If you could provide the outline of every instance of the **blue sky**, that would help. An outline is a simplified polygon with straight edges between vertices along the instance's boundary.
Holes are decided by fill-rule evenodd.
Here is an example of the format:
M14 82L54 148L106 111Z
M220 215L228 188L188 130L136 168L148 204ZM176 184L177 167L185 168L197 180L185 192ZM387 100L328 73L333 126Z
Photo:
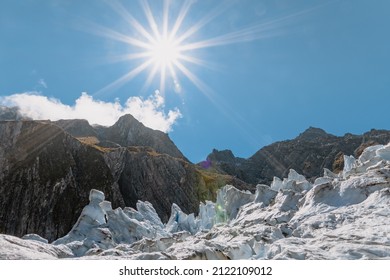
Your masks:
M205 24L183 41L182 46L213 39L214 45L190 49L185 54L202 61L202 63L181 62L202 84L197 84L176 67L176 77L166 76L164 89L160 89L160 67L149 84L145 85L154 63L133 78L115 86L108 86L143 63L144 59L121 60L117 57L140 52L141 48L114 38L119 34L136 39L145 40L124 15L129 14L152 35L141 1L120 1L113 8L110 1L89 0L81 1L51 0L2 0L0 13L0 103L24 106L28 111L37 110L34 116L44 116L66 110L61 116L80 117L82 113L95 114L104 119L117 117L119 113L129 110L147 122L159 119L171 138L187 157L194 162L202 161L212 149L230 149L239 157L249 157L263 146L273 142L293 138L310 126L320 127L333 134L340 135L349 132L358 134L374 128L389 129L390 74L390 0L296 1L284 0L192 1L177 33L177 37L201 22ZM185 2L171 0L167 28L170 32ZM163 24L163 1L148 1L150 8L159 29ZM30 99L26 94L35 96L40 98ZM176 89L174 79L180 86ZM80 107L74 106L77 99Z

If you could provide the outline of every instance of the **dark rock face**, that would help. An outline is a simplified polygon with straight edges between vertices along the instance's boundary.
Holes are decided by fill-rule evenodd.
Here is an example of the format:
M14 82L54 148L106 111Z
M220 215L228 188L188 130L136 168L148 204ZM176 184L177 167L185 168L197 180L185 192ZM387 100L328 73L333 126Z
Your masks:
M227 156L226 152L222 153L215 150L210 154L208 158L216 169L227 174L233 175L242 180L248 183L254 184L261 183L269 184L275 176L282 178L287 177L289 169L294 169L299 173L312 180L322 175L323 168L327 168L336 172L342 171L343 165L343 155L350 155L359 156L365 147L377 144L387 144L390 140L390 131L382 130L372 130L362 135L345 134L342 138L327 133L321 129L311 127L294 139L285 141L277 142L261 149L248 159L234 158Z
M251 175L247 172L250 167L247 160L239 157L235 157L232 151L228 150L224 150L220 151L215 149L213 149L212 153L208 155L207 160L212 163L212 165L216 171L223 174L227 174L232 175L244 181L253 183L253 180L249 176Z
M117 206L124 206L119 190L115 186L111 173L99 151L82 144L77 140L56 126L49 123L30 121L22 121L18 122L0 122L0 232L19 236L29 233L37 233L51 240L61 237L71 228L88 199L90 189L95 188L107 191L107 196L112 198Z
M199 178L198 173L194 166L186 161L169 156L165 154L159 154L151 148L145 147L127 147L113 150L105 154L105 158L113 173L114 179L118 182L125 204L134 208L138 200L148 201L152 203L160 217L164 222L168 221L171 209L172 203L179 204L187 213L196 212L200 202L197 195L197 187L199 183Z

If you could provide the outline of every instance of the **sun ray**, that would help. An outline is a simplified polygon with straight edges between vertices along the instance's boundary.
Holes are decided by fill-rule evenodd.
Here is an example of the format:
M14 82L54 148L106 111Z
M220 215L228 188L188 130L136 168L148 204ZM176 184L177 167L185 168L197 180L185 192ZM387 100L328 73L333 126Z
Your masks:
M214 70L216 70L220 68L217 64L214 64L209 61L206 61L192 56L181 54L179 54L178 57L179 60L186 61L193 64L204 67Z
M174 80L177 80L177 76L172 64L170 63L168 66L169 71Z
M148 21L149 25L153 32L156 39L159 40L161 39L161 36L156 23L153 15L147 0L140 0L140 2L146 17Z
M202 92L210 98L212 90L186 66L191 64L212 69L221 69L218 66L194 56L194 51L207 48L262 39L268 37L281 35L284 27L289 26L294 19L319 7L312 8L282 17L248 26L231 32L199 40L194 40L194 35L231 6L236 1L222 2L188 28L183 28L183 24L192 6L197 1L191 0L183 1L175 17L171 10L172 4L171 0L162 0L161 15L156 17L153 13L150 0L138 0L144 16L145 24L137 19L118 0L109 1L109 6L135 31L130 35L98 25L94 26L94 33L126 44L132 47L132 51L128 54L113 56L110 62L129 61L134 64L134 68L129 72L99 91L100 92L119 87L139 74L144 71L148 71L147 79L143 86L143 90L150 86L159 75L159 91L164 94L168 79L172 79L174 84L178 84L178 74L182 75L191 82Z
M111 55L109 58L109 62L113 63L127 61L141 59L150 57L150 53L148 52L139 52L141 53L136 53L117 55Z
M171 31L169 31L169 0L164 0L163 5L162 33L158 29L157 24L147 0L140 0L141 5L150 27L152 33L149 33L118 1L110 6L138 31L148 42L142 41L116 31L103 27L98 28L100 34L112 39L123 42L128 44L146 50L142 52L113 57L112 61L125 61L145 58L147 61L112 83L101 90L102 91L116 87L133 78L154 63L154 66L149 74L145 85L149 85L156 75L158 70L160 73L160 92L165 93L166 78L169 74L177 82L177 77L173 68L180 65L180 69L197 87L203 91L207 91L205 85L201 82L199 78L192 74L190 70L178 61L180 60L203 66L208 66L207 62L200 59L183 54L183 52L206 47L217 44L215 41L209 40L187 44L180 44L224 11L221 5L213 10L185 32L177 39L175 35L178 31L193 2L192 0L184 2Z
M149 44L144 42L144 41L139 40L127 35L123 34L119 32L100 25L95 23L88 23L90 24L85 24L86 26L89 25L89 28L91 32L99 36L100 36L112 39L116 41L122 42L128 44L138 47L143 48L145 48L149 46Z
M199 78L194 74L186 67L181 63L178 60L177 62L176 60L175 65L191 82L202 92L210 99L211 99L212 95L211 93L214 92L203 82L202 82L200 78Z
M198 31L204 26L226 10L229 5L227 5L224 1L223 4L221 4L215 8L209 13L190 28L176 40L178 44L180 44L191 36Z
M265 33L267 30L258 26L250 27L216 37L180 46L179 49L181 51L186 51L199 49L212 47L231 44L237 43L241 43L247 41L251 41L272 36L276 36L280 35L275 31L271 30L273 32Z
M154 62L150 59L140 65L116 80L103 88L94 94L95 95L100 95L104 92L121 86L122 85L135 77L143 71Z
M112 9L120 15L129 23L145 38L151 43L155 43L155 38L138 22L125 8L122 4L117 1L111 1L107 3L112 7Z
M163 29L162 36L165 40L168 36L168 26L169 10L170 0L164 0L163 3Z
M305 14L319 7L314 7L291 14L275 19L271 20L258 24L256 24L228 33L205 40L199 41L193 43L183 44L179 47L179 51L187 51L218 46L239 43L267 38L271 37L280 36L283 32L283 27L290 25L296 18Z
M173 40L176 36L176 35L184 20L192 4L194 3L193 0L186 0L183 4L176 20L171 30L169 39Z
M162 96L165 97L165 83L166 71L166 67L164 67L161 69L160 78L160 89L159 89Z
M149 86L150 86L156 75L159 69L159 65L157 64L155 64L152 68L152 69L149 73L146 81L143 86L141 90L142 92L146 91Z

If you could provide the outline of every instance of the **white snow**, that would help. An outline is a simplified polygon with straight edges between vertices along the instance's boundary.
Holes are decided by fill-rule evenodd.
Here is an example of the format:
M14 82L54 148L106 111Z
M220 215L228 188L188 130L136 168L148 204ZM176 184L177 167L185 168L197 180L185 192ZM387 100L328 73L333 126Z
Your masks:
M83 210L77 222L69 233L51 244L46 244L44 239L36 235L24 236L25 240L5 235L0 235L0 259L40 259L65 258L110 259L126 258L133 259L384 259L390 259L390 145L378 145L367 148L358 159L345 156L345 168L338 176L325 168L323 177L319 178L312 184L294 170L290 170L288 177L282 180L275 177L271 185L258 185L255 194L242 191L228 185L218 191L216 203L208 201L200 204L198 216L185 213L174 203L169 221L164 225L149 202L138 202L136 208L112 209L110 202L104 200L104 193L91 189L90 202Z

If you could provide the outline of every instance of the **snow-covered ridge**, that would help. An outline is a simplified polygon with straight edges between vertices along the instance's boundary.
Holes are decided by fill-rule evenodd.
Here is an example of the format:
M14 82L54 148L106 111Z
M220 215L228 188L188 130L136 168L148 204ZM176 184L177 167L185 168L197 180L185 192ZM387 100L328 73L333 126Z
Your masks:
M136 208L112 209L110 202L106 201L102 192L95 190L91 190L89 203L84 209L77 222L69 233L51 244L37 235L28 235L21 239L12 236L0 235L0 258L107 258L154 259L381 259L390 259L390 144L368 147L357 160L346 155L344 171L337 175L325 169L324 176L319 178L312 184L294 170L290 170L288 177L282 180L275 177L271 185L258 185L255 194L238 190L232 186L226 186L219 191L216 202L201 203L198 216L183 213L177 205L172 205L171 217L167 223L163 224L150 203L139 201Z

